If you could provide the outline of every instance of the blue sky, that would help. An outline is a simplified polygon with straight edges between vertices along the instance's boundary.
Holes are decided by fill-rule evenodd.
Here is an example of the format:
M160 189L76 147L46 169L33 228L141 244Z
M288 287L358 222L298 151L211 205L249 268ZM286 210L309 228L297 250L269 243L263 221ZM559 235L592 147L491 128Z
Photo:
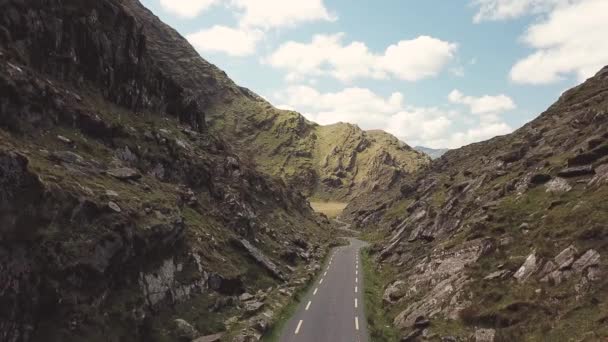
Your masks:
M376 1L314 0L143 0L144 5L187 38L204 58L223 69L238 83L253 90L280 108L297 110L313 121L325 124L341 121L353 122L365 129L384 129L410 144L453 148L508 133L534 118L556 100L562 92L592 75L608 62L608 0L392 0Z

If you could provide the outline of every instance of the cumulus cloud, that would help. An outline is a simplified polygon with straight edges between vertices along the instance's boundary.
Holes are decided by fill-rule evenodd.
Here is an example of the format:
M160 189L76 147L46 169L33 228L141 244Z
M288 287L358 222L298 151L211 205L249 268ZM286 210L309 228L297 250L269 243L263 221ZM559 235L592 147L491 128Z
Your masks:
M161 6L169 12L185 18L195 18L204 11L215 5L222 5L233 10L238 20L238 25L234 27L219 25L203 29L187 35L188 40L201 52L222 52L232 56L244 56L253 54L258 43L263 39L266 32L271 29L278 29L284 27L292 27L305 22L316 21L332 21L337 18L329 13L322 0L294 0L290 1L276 0L160 0Z
M573 2L572 0L472 0L471 4L474 6L479 7L478 11L474 17L474 22L478 22L494 20L503 20L516 18L531 13L541 13L551 10L557 6Z
M232 5L243 12L239 14L240 20L240 26L262 28L266 29L280 27L289 27L304 22L321 20L324 21L332 21L337 18L329 13L322 0L292 0L288 1L282 0L232 0Z
M516 108L514 101L509 97L503 94L493 96L489 95L485 95L478 97L464 95L463 93L456 89L448 95L448 99L451 103L460 104L468 106L473 114L495 114L514 109Z
M519 83L544 84L558 81L570 74L575 74L580 82L593 75L608 63L608 44L606 44L606 32L608 32L608 0L583 0L579 2L558 8L551 12L546 19L529 27L523 38L526 44L536 49L534 53L518 61L513 67L510 74L512 80Z
M160 0L161 6L167 11L174 14L184 18L194 18L204 11L217 4L221 2L221 0Z
M290 41L283 44L266 59L267 63L276 68L288 71L288 80L300 80L305 77L327 75L346 82L358 78L365 78L382 79L390 77L410 81L414 81L434 76L441 72L453 58L457 48L456 44L444 41L428 36L420 36L411 40L403 40L387 47L383 53L377 54L370 51L365 43L356 41L347 44L343 42L344 32L330 35L319 34L314 36L309 43Z
M571 75L575 75L580 82L591 76L608 63L608 46L605 42L605 34L608 30L608 1L604 0L473 0L472 5L480 8L474 18L476 22L491 20L503 20L532 15L539 18L526 30L521 41L536 51L517 61L510 71L510 77L514 82L529 84L546 84L559 81Z
M289 1L277 0L160 0L161 6L167 11L184 18L194 18L215 5L223 5L226 7L234 9L239 20L239 27L272 28L288 26L293 26L302 22L319 20L332 21L336 19L335 15L330 14L322 0L293 0Z
M260 30L250 29L233 28L218 25L187 35L186 38L194 47L203 52L222 52L232 56L243 56L253 54L255 51L257 43L263 38L263 34Z
M323 124L330 124L338 122L347 122L354 123L365 129L382 129L396 136L411 145L422 145L435 148L444 147L454 148L490 138L494 136L511 132L512 128L500 120L497 113L491 115L496 115L496 119L491 121L484 120L477 114L467 113L463 114L453 109L434 107L419 107L406 105L403 94L397 92L385 97L375 93L369 89L353 87L344 89L340 91L323 93L312 87L303 85L293 85L274 95L274 99L283 103L280 108L300 110L308 119Z

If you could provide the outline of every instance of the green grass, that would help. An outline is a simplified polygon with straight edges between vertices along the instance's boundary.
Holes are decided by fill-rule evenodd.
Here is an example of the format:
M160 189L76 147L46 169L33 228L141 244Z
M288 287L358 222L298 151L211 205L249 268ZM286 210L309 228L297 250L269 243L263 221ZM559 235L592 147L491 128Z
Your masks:
M367 316L368 328L371 340L375 342L389 342L398 341L398 332L393 326L391 320L383 306L382 300L385 284L383 276L386 273L378 269L369 252L369 248L364 248L361 253L362 266L364 275L364 288L365 286L364 297L365 309Z

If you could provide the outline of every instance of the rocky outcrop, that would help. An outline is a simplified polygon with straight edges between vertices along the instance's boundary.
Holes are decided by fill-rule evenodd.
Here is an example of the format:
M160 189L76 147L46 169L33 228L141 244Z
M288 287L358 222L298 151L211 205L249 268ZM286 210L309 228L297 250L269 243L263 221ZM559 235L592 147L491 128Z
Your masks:
M599 308L608 302L605 292L606 246L608 211L608 189L606 179L608 160L604 147L608 141L608 67L586 82L564 93L558 101L536 119L511 134L449 151L431 164L427 171L399 179L391 190L378 194L368 193L351 201L343 214L361 229L378 229L385 238L372 248L377 262L397 271L387 281L383 301L405 339L432 336L441 338L448 326L454 340L538 340L583 339L601 340L608 337ZM415 328L416 318L425 316L431 324L423 330ZM577 325L578 313L585 315L588 326Z
M306 199L280 182L257 171L251 160L241 158L222 137L209 131L204 119L213 106L235 96L252 97L251 93L235 85L223 72L201 58L188 43L135 0L35 0L31 1L11 0L0 2L0 301L0 341L170 340L179 338L173 319L179 317L197 330L195 338L224 330L220 318L239 310L232 297L247 290L256 294L262 283L278 286L284 281L270 278L260 282L255 272L246 272L260 263L241 252L231 240L256 241L264 265L273 266L279 275L284 241L307 240L311 250L310 259L319 258L329 234L308 205ZM230 303L209 311L209 303ZM292 260L296 267L303 259Z
M243 239L239 239L238 242L248 253L252 258L262 266L268 270L271 274L281 280L285 280L285 276L281 270L265 255L262 252L247 241Z
M388 191L397 179L426 167L430 161L429 157L413 149L388 133L381 131L364 131L352 124L341 123L325 126L320 126L305 119L298 113L278 110L262 99L233 98L235 108L231 110L222 106L221 110L209 112L210 129L219 131L248 155L255 155L258 166L262 171L280 177L289 185L299 190L309 197L327 200L349 200L360 194L375 191ZM250 109L243 114L242 108Z

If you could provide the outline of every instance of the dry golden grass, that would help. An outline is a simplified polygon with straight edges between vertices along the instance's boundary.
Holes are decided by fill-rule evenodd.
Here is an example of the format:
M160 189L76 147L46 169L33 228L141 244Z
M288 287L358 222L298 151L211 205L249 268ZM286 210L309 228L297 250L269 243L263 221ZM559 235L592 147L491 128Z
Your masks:
M346 207L347 203L341 202L310 202L313 209L317 212L323 213L330 218L335 218L341 214L345 207Z

